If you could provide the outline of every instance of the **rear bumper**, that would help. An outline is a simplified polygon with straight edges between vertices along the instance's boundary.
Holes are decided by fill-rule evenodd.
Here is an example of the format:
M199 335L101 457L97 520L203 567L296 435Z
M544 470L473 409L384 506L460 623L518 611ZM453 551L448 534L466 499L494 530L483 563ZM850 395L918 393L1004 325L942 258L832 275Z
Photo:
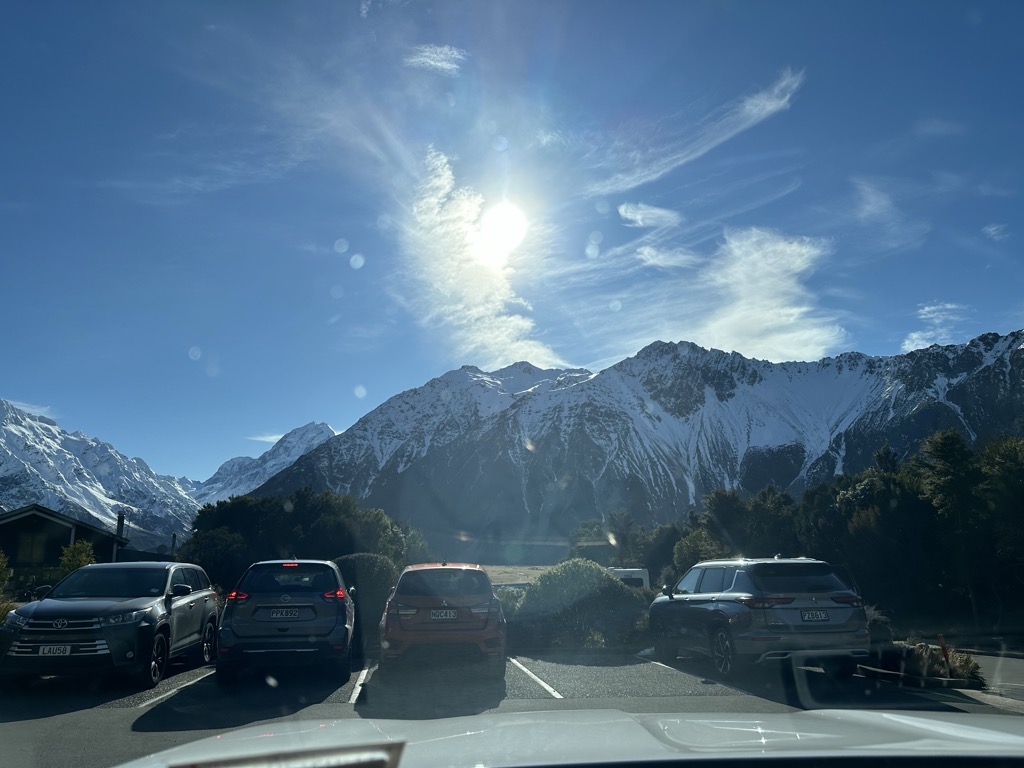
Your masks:
M261 637L257 638L238 637L229 629L221 628L218 635L218 663L238 666L301 665L344 660L351 652L351 633L345 628L322 637L306 638L291 636L276 638Z
M757 662L792 660L803 663L825 660L849 660L866 659L869 655L870 636L867 629L853 631L833 632L797 636L760 631L735 637L735 649L738 654Z
M489 626L481 630L463 631L395 630L385 627L381 633L380 641L381 655L383 659L396 659L401 658L415 651L436 649L442 651L460 651L485 657L505 657L506 636L503 627Z

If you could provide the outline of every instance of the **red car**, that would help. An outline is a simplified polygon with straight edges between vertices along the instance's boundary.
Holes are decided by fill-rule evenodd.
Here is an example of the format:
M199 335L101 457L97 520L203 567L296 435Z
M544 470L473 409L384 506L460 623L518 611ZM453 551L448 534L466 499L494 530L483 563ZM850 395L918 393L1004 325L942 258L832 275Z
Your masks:
M478 565L442 562L411 565L404 569L389 596L380 625L380 670L387 670L400 660L418 652L441 649L448 658L455 652L484 660L490 673L503 676L505 668L506 624L500 602L484 569Z

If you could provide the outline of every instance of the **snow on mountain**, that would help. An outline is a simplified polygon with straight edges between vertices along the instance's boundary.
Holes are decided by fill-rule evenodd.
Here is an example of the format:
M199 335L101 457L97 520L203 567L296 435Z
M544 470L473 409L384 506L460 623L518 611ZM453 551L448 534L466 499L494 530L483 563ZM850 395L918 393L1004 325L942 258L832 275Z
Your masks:
M567 534L579 520L626 507L642 522L677 519L699 505L701 497L719 486L753 493L770 483L796 493L834 475L867 467L873 452L887 442L901 455L913 454L921 439L938 429L955 427L977 442L1002 434L1024 434L1024 330L1005 336L988 334L963 345L930 348L892 357L871 357L853 352L814 362L770 363L685 343L658 342L603 372L542 370L523 362L489 374L467 366L392 398L342 434L325 442L254 492L260 494L288 493L304 486L351 494L439 537L533 540Z
M142 459L125 457L109 444L77 432L68 434L51 419L22 411L0 399L0 507L11 510L33 502L114 531L118 513L124 512L131 546L138 549L170 548L173 534L177 534L179 543L190 534L193 520L201 505L248 492L336 433L326 424L312 423L289 432L257 459L242 457L226 461L208 481L200 482L156 474Z
M109 444L78 432L69 433L59 428L53 420L22 411L0 399L0 506L10 510L36 502L86 522L115 530L118 512L125 512L126 534L134 548L170 547L172 534L182 534L191 530L191 522L199 506L176 479L155 474L142 459L124 457Z
M324 423L311 422L286 434L258 458L242 457L231 459L220 466L213 476L204 482L192 484L189 490L192 497L202 504L210 504L235 496L244 495L293 463L300 457L336 434L332 427Z

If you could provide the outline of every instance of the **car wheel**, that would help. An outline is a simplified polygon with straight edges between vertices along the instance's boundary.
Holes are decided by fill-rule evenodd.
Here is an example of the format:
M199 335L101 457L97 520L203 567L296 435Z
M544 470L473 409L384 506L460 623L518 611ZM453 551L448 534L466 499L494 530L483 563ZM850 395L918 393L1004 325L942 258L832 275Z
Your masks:
M161 632L157 632L152 639L149 656L143 663L138 672L137 680L143 688L154 688L163 678L167 669L169 658L169 649L167 636Z
M822 667L825 673L831 678L840 681L846 681L853 677L857 671L858 666L855 661L843 659L844 660L838 660L822 661Z
M490 656L485 659L486 673L489 678L504 680L506 671L506 658L503 654L499 656Z
M197 664L205 666L211 663L215 660L216 652L216 627L214 621L209 621L204 627L199 644L196 648L194 657Z
M658 661L667 664L674 662L678 656L676 644L668 638L662 636L655 639L654 651L655 657Z
M224 662L218 661L215 668L215 677L218 684L225 685L230 685L236 683L239 677L239 670L237 665Z
M713 629L710 644L710 654L713 667L716 673L723 678L730 678L735 675L737 668L737 662L732 638L728 629L722 625Z
M338 681L342 684L346 683L351 679L352 663L352 652L350 648L343 658L329 662L332 674L336 675Z

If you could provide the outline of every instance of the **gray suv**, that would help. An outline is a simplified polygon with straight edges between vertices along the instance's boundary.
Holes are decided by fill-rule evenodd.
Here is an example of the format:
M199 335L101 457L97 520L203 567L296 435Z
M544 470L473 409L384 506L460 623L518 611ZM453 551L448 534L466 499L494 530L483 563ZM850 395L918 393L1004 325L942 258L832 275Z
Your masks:
M276 560L256 562L249 567L236 586L226 597L218 632L217 681L230 684L246 668L264 666L321 664L345 682L350 676L355 613L353 600L335 562L316 560Z
M786 660L801 665L819 665L838 679L854 675L858 662L869 655L869 633L862 598L825 562L806 558L717 560L702 562L690 569L673 587L666 587L649 607L649 623L655 639L655 653L662 662L693 655L709 657L721 677L733 676L744 664Z
M130 674L142 688L154 688L164 677L171 657L188 654L200 665L213 661L218 611L217 595L203 569L194 564L163 562L89 564L72 572L36 600L7 613L0 631L0 678L25 680L40 675L96 674L110 671Z

